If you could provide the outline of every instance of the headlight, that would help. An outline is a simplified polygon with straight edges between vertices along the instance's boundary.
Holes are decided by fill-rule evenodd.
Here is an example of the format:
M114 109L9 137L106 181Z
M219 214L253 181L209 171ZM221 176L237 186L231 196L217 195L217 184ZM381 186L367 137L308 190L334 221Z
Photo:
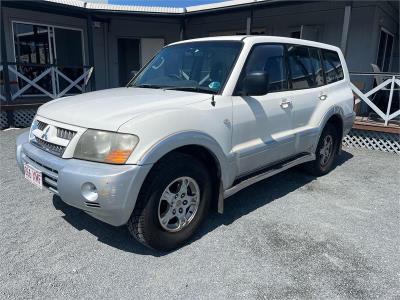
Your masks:
M124 164L127 160L139 141L138 137L134 135L88 129L80 138L74 152L74 157L80 159L94 161L117 164Z

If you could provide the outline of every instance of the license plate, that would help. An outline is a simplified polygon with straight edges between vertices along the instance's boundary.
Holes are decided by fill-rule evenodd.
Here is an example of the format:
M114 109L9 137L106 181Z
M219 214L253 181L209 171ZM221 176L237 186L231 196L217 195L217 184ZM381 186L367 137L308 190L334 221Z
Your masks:
M42 172L39 171L34 168L28 164L25 164L24 166L24 170L25 178L34 185L39 188L42 189Z

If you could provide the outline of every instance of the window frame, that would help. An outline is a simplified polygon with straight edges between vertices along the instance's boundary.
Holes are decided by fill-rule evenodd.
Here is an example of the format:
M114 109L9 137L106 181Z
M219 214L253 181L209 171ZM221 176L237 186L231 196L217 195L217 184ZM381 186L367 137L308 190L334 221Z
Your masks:
M345 81L346 77L343 71L343 79L339 80L329 83L327 83L325 69L323 61L324 58L323 51L328 51L336 53L338 55L340 63L343 69L343 64L340 56L338 52L331 49L323 48L301 44L288 43L274 42L265 42L263 43L257 43L252 46L248 54L244 63L238 79L235 85L234 92L233 90L232 96L242 96L238 91L239 81L248 63L250 57L252 53L257 46L264 45L282 45L284 48L284 57L286 72L287 88L279 91L268 92L267 94L272 93L277 93L281 92L302 90L309 89L319 88L340 82ZM310 48L317 49L318 54L320 63L323 71L323 85L318 86L299 89L294 89L292 83L292 76L291 71L289 67L288 52L288 46L300 46L305 47L309 50Z
M236 82L235 87L233 91L232 96L243 96L238 91L239 82L241 79L242 75L246 68L249 62L250 57L255 49L259 46L278 45L283 47L283 56L286 75L287 88L277 91L270 92L272 93L276 93L290 91L291 82L289 82L290 76L289 78L289 73L287 61L287 50L286 45L285 43L275 42L265 42L263 43L257 43L253 45L248 53L237 81Z
M381 72L385 72L383 70L385 58L386 58L387 50L387 42L388 38L386 38L383 52L384 50L382 61L383 65L381 66L378 65L379 46L382 35L382 33L384 33L391 36L393 40L393 42L391 46L390 57L389 59L388 70L391 70L391 67L394 54L393 56L393 54L395 38L394 34L384 27L382 26L381 25L379 35L377 48L376 51L375 60L376 66L377 64L381 71Z
M238 49L238 53L235 59L232 64L232 68L231 69L227 75L225 82L221 87L218 93L214 94L217 95L222 95L229 81L236 66L240 56L242 53L244 47L244 43L243 40L239 40L231 41L227 40L230 42L232 42L240 44L240 46ZM172 43L174 44L167 45L162 48L143 66L140 69L128 82L125 86L128 87L132 87L132 84L135 83L136 79L155 58L161 50L166 49L164 48L172 47L176 45L176 43ZM189 42L186 43L210 43L211 41L207 40L203 41ZM214 42L221 43L226 41L222 40L220 41L213 41ZM185 42L181 43L183 44L187 42Z
M343 67L342 61L338 52L334 50L322 48L318 48L320 49L320 56L322 67L322 68L324 71L324 82L325 82L324 86L337 83L337 82L341 82L345 80L346 77L344 72ZM324 63L325 56L324 55L324 51L336 53L339 59L341 67L342 67L343 74L343 78L339 80L338 80L328 83L326 79L326 75Z
M287 55L286 56L286 62L289 74L290 84L290 90L294 91L301 90L317 88L321 87L325 85L326 85L325 74L323 71L324 83L325 84L318 86L302 88L298 88L294 89L293 86L292 79L292 75L290 67L289 62L288 46L298 46L302 47L307 48L307 50L309 58L311 58L309 48L316 48L320 53L320 48L316 47L306 46L308 45L296 44L291 44L287 43L286 46ZM319 57L322 69L323 69L322 60L321 62L321 57ZM314 72L314 70L313 66L312 65L313 71ZM315 72L314 74L314 78L315 76Z
M17 56L15 44L15 39L14 24L23 24L28 25L48 27L52 31L53 37L53 42L51 42L50 36L48 37L49 41L50 57L50 64L54 64L54 60L57 60L57 54L53 48L56 44L56 39L54 29L57 28L69 30L79 31L81 36L82 50L82 57L83 65L86 65L86 61L85 44L84 29L79 27L66 26L60 25L56 25L49 23L43 23L32 21L21 20L17 19L13 19L11 22L11 30L13 42L13 47L14 61L17 62ZM52 52L52 51L54 51L54 58Z

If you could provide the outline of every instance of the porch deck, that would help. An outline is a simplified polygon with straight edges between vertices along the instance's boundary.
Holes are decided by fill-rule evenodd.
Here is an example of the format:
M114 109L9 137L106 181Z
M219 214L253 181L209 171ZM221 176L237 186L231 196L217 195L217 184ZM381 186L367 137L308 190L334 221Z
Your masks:
M392 120L388 122L387 126L385 126L384 121L376 120L367 117L357 116L353 126L354 129L357 129L369 131L383 132L388 133L400 134L400 122L395 120Z

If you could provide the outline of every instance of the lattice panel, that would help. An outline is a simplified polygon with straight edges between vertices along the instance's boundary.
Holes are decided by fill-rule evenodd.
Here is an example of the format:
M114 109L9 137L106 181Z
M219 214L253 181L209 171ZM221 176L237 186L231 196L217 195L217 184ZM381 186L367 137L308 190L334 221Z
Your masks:
M8 127L8 120L6 111L0 111L0 129L4 129Z
M31 124L34 117L36 113L37 109L20 109L14 111L14 126L17 127L30 127Z
M352 129L348 135L343 139L343 145L345 146L357 148L365 148L373 150L378 150L386 152L395 153L400 155L400 135L396 134L380 132Z

